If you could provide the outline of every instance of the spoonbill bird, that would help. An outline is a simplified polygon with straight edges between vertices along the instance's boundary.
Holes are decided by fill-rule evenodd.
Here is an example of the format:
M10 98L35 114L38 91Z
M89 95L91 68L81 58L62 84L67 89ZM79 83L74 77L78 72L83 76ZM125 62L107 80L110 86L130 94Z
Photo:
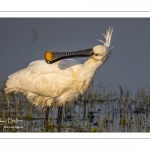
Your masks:
M93 77L96 71L108 58L111 51L110 44L113 31L113 27L109 27L109 28L104 35L105 41L99 40L104 44L95 46L92 48L79 51L71 52L53 52L49 51L45 53L45 60L37 60L30 63L28 67L10 75L6 83L6 88L4 89L6 94L13 92L17 93L21 92L26 95L27 99L35 105L41 108L44 107L61 107L67 104L73 103L81 95L89 88L92 82ZM91 57L83 63L73 59L65 59L73 57Z

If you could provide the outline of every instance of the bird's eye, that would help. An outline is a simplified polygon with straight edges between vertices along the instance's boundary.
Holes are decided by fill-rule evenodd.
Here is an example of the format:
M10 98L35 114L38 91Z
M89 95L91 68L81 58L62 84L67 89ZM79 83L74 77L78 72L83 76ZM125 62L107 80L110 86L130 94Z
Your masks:
M95 54L95 56L98 56L100 54Z

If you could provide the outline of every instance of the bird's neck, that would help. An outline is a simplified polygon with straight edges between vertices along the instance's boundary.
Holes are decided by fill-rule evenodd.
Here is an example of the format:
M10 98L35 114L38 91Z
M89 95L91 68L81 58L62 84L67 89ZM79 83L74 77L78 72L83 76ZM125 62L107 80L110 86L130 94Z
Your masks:
M84 68L87 69L89 69L95 71L102 65L102 61L98 61L93 58L89 58L84 64ZM94 71L94 73L95 73L95 72Z
M84 63L82 68L80 69L76 75L77 75L76 78L76 85L81 94L83 93L91 86L94 75L99 66L103 63L100 62L95 60L96 59L91 58L89 59Z

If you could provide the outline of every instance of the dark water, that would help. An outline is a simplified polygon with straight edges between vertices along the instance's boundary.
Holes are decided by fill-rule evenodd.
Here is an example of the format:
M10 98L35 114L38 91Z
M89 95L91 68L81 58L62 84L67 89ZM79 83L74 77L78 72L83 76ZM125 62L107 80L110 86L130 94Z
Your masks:
M96 92L93 92L90 90L87 92L79 99L73 104L68 107L63 107L61 119L59 125L57 122L57 118L58 108L50 109L49 112L48 122L45 125L45 119L46 109L42 109L40 110L36 107L31 104L23 95L19 94L16 95L12 94L9 96L10 116L8 113L8 105L6 96L1 89L0 98L0 131L3 132L150 132L150 97L143 88L133 95L129 90L123 91L122 92L120 88L120 92L118 93L110 91L106 92L100 90Z

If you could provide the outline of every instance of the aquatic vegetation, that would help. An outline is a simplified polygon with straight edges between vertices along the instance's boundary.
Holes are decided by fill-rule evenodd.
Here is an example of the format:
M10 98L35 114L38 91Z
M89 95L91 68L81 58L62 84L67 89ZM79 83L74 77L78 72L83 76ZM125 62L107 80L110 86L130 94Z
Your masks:
M63 107L62 113L61 124L57 124L57 109L50 109L49 114L48 122L45 124L44 122L46 109L39 109L31 104L22 94L13 94L13 93L9 95L9 110L8 107L8 96L4 94L3 87L0 90L0 132L150 132L150 98L149 94L145 89L141 88L134 94L128 89L123 89L119 84L118 88L120 91L116 92L111 89L109 90L104 88L100 88L95 91L92 91L92 88L89 90L73 104L69 106Z

